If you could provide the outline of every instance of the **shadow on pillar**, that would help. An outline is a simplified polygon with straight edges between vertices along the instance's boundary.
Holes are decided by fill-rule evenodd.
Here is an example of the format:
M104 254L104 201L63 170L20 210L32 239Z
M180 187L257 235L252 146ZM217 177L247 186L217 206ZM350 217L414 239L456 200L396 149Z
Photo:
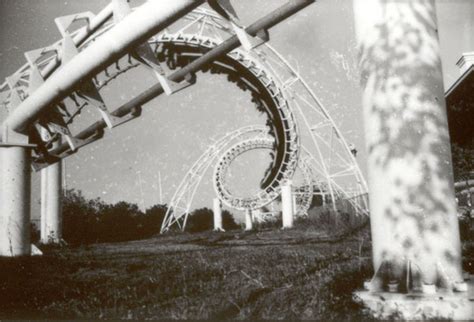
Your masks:
M370 283L365 283L368 291L357 293L367 306L375 308L377 317L387 317L391 314L400 314L405 318L474 318L471 302L468 306L472 291L467 291L472 283L464 281L462 276L459 228L454 191L451 151L443 84L443 79L434 0L408 1L354 0L355 23L360 49L361 80L363 91L364 124L368 158L371 227L375 276Z
M41 240L40 238L41 243L46 245L57 244L64 244L62 237L62 164L60 161L41 170Z
M32 145L13 145L2 143L0 146L0 256L14 257L19 256L26 256L31 254L30 227L31 177L31 151Z

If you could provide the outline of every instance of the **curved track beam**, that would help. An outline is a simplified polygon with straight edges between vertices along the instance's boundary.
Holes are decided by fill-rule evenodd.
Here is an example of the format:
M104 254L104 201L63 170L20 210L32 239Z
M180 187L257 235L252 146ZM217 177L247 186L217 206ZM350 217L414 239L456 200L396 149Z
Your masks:
M184 231L194 198L197 189L209 167L230 147L235 143L250 139L260 138L264 138L268 139L268 144L264 147L267 149L273 149L274 145L274 140L268 136L268 129L263 126L254 125L242 128L227 134L210 146L195 162L183 178L175 192L169 204L168 209L162 224L161 233L166 232L175 224ZM310 168L310 158L304 155L297 164L304 176L304 184L297 193L297 209L296 216L302 216L306 215L312 201L313 193L313 173Z
M274 141L271 137L266 136L247 139L237 143L229 148L221 155L216 164L213 178L214 186L216 193L223 202L228 206L235 209L244 211L249 209L254 210L261 208L273 201L281 194L281 184L275 188L263 190L255 196L251 197L235 197L226 186L226 175L232 162L240 155L252 150L259 149L268 149L272 150ZM301 171L303 175L304 183L297 195L297 207L296 216L301 216L306 215L312 200L313 192L313 182L312 173L309 167L309 157L305 155L299 158L298 167Z
M234 209L241 210L243 211L261 208L277 198L280 195L278 189L282 183L278 182L278 185L273 185L262 190L254 196L248 197L238 197L233 195L226 187L226 174L231 163L240 155L246 152L257 149L265 149L269 146L272 146L274 141L271 138L265 137L253 138L242 141L229 148L219 159L215 167L214 174L214 188L217 195L225 205ZM289 177L284 179L290 179Z

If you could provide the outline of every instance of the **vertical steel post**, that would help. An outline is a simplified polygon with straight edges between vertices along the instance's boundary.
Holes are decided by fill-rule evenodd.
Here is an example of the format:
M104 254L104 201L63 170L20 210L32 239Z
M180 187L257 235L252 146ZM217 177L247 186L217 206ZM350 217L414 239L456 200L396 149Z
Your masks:
M253 228L253 224L252 211L250 209L246 209L245 212L245 230L248 231L252 230Z
M40 204L40 240L43 244L48 238L47 237L47 227L46 229L47 221L46 215L47 213L46 205L47 191L47 175L46 168L40 171L40 197L41 195Z
M30 236L30 210L31 174L30 170L31 162L30 155L31 151L29 146L0 144L0 256L6 256L10 257L19 256L30 255L31 251Z
M354 0L355 25L360 53L361 82L363 90L363 105L369 181L371 222L374 268L380 274L375 280L380 288L387 281L397 281L401 283L404 270L409 262L419 271L423 285L433 285L441 279L448 279L452 284L462 280L459 230L454 192L450 145L437 28L435 5L434 0L400 1L370 0ZM388 269L379 270L382 264Z
M62 240L62 186L61 182L62 176L62 166L60 161L41 170L41 188L45 190L41 194L42 213L41 214L41 241L43 244L58 243Z
M214 217L213 215L214 221L214 231L223 231L222 218L222 213L221 202L219 198L214 198L213 201L213 211Z
M294 215L293 208L292 183L290 180L287 180L281 187L282 210L282 224L283 228L292 228L293 226L293 219Z

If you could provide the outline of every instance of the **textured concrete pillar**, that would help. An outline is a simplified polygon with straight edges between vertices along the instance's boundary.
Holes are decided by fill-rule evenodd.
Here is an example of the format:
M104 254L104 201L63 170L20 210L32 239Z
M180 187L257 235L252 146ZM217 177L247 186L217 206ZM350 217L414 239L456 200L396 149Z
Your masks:
M283 228L293 228L294 210L292 191L292 182L288 180L287 182L283 184L281 188L282 210L282 222Z
M221 200L220 202L219 198L214 198L213 201L213 210L214 226L214 230L217 231L223 231L222 217L222 213Z
M246 209L245 212L245 230L248 231L252 230L253 228L253 224L252 211L250 209Z
M31 190L30 155L31 152L29 147L17 146L0 145L0 256L7 256L11 257L15 256L30 255L31 251L30 236L30 194Z
M62 165L60 161L41 170L41 190L42 188L41 197L41 242L44 244L50 244L59 243L62 239L62 184L61 180L62 176Z
M371 222L374 266L376 271L384 262L390 268L381 272L385 279L400 281L407 261L411 261L413 270L419 271L423 284L434 284L438 278L454 282L462 280L459 230L454 192L450 145L444 93L434 0L397 1L375 0L354 0L355 25L360 53L361 82L363 90L363 106L365 134L368 155L367 164L369 179Z

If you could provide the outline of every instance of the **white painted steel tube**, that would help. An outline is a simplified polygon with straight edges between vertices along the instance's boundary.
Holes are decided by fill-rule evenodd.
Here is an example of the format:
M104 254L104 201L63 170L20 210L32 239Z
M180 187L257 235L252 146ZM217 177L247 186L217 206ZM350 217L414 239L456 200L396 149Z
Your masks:
M29 147L15 146L0 146L0 256L6 256L10 257L19 256L30 255L31 250L30 239L30 200L31 184L30 155L31 151Z
M40 171L40 181L41 179L40 188L40 197L41 195L40 204L40 241L43 243L48 240L47 235L47 227L46 229L47 219L46 215L47 211L46 209L47 187L47 168L45 168Z
M95 43L86 48L54 74L40 87L11 113L3 125L4 131L11 130L19 132L25 132L30 124L35 120L40 112L65 98L82 80L90 78L112 62L120 58L135 46L143 42L204 2L204 0L175 0L171 1L149 1L140 7L99 38Z
M248 231L252 230L253 228L253 224L252 211L250 209L246 209L245 212L245 230Z
M213 208L214 226L214 230L217 231L221 231L223 230L222 217L222 213L221 202L219 198L214 198L213 201Z
M282 222L283 228L291 228L293 227L294 211L292 191L292 182L290 181L286 181L281 187L282 209Z
M374 271L378 270L382 263L387 263L390 268L385 274L387 279L401 279L407 259L415 264L420 271L424 284L434 284L439 277L439 267L443 269L452 281L462 281L460 239L454 190L450 143L438 37L435 4L434 0L412 1L354 0L355 25L361 59L360 63L366 145L368 153L367 164L369 179L370 212L373 247Z

